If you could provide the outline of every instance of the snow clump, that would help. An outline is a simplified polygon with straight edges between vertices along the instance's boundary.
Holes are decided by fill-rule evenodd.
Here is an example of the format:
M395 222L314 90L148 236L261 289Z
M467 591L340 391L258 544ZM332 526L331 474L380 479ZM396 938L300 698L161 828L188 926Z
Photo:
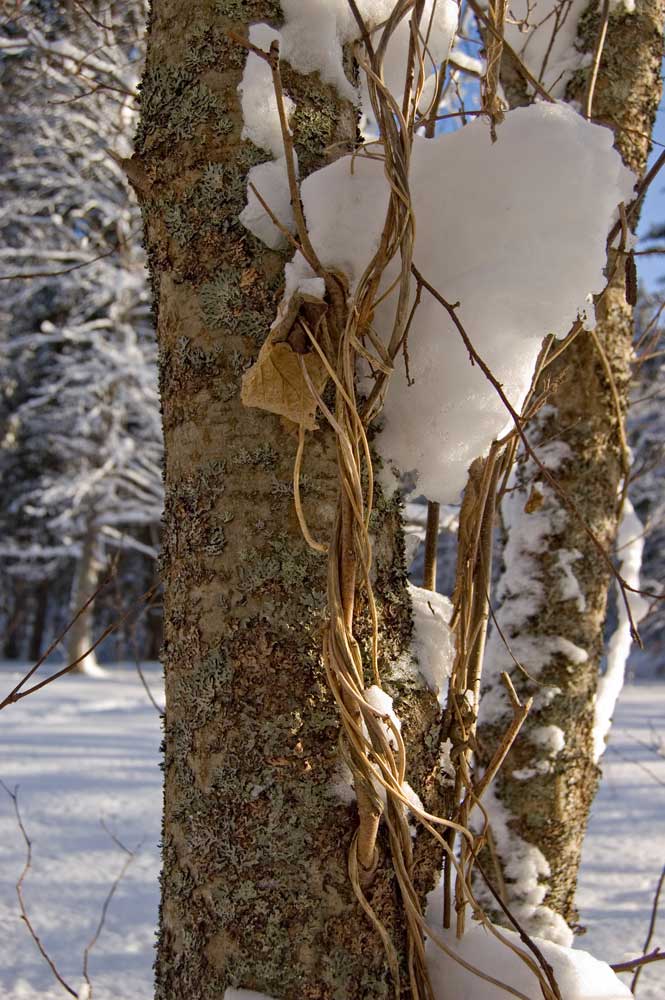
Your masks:
M480 924L473 924L459 941L453 931L441 931L442 920L436 920L437 896L440 900L443 894L440 888L429 896L432 902L427 911L428 923L455 955L485 974L511 987L529 1000L542 1000L542 993L536 976L515 952ZM587 952L558 945L535 937L534 941L551 967L562 996L567 1000L630 1000L632 994L626 985L620 981L609 965L596 959ZM457 1000L505 1000L506 991L471 972L441 950L429 939L426 945L426 954L435 1000L453 997ZM535 962L534 956L524 946L516 933L497 927L501 936Z
M519 410L528 390L542 342L546 334L565 335L590 294L603 290L607 232L619 202L630 199L634 179L612 147L612 131L585 121L565 104L540 104L509 111L493 144L487 123L480 119L454 133L431 139L415 138L411 164L411 189L416 221L415 264L429 282L451 303L460 303L457 313L475 349L490 367L514 408ZM378 440L382 456L406 473L416 473L418 491L441 503L457 502L471 462L511 425L503 402L470 356L446 311L425 291L409 335L411 387L400 369L392 376L385 402L385 427ZM389 197L381 160L346 156L310 175L302 184L302 196L310 238L324 266L344 271L354 288L378 247ZM394 296L377 307L374 327L385 340L390 335ZM386 288L395 271L387 270Z
M454 608L449 598L441 594L409 584L408 588L412 606L414 631L412 645L412 650L416 657L419 671L430 689L437 695L441 708L445 707L447 688L446 680L451 676L455 650L453 633L449 625Z

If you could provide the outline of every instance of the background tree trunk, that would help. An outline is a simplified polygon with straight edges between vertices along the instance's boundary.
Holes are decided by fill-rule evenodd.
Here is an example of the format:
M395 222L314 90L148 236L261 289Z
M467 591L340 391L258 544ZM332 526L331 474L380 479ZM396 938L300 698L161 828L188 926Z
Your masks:
M245 202L247 170L267 155L240 137L242 124L237 93L246 53L225 35L229 28L244 34L249 21L279 22L279 5L268 0L177 3L172 0L154 0L149 26L148 62L142 86L142 115L131 170L141 197L155 300L166 455L164 540L166 719L162 896L156 971L158 1000L219 1000L228 984L256 989L276 998L368 1000L387 995L389 976L381 941L351 893L346 856L356 824L355 807L339 797L338 721L319 659L326 585L325 559L306 548L292 502L292 474L297 438L278 418L240 404L240 380L267 334L280 296L284 255L266 250L236 219ZM284 86L297 104L293 127L302 176L322 163L324 147L334 145L337 156L356 140L355 113L315 76L301 77L283 65ZM399 504L380 502L375 515L376 587L380 605L383 671L387 674L409 640L410 628ZM395 696L411 755L410 783L431 803L435 788L438 707L433 696L396 674L386 688ZM337 497L337 470L332 436L325 426L308 437L303 481L305 513L318 538L329 536ZM381 839L380 867L369 895L374 908L392 934L404 967L404 931L385 842ZM421 846L418 865L420 888L429 888L440 860L428 846Z
M536 465L522 453L504 509L510 508L497 619L512 649L528 671L540 664L535 685L516 669L496 629L490 639L485 677L489 692L483 705L479 736L483 756L489 755L505 730L511 712L500 690L499 672L508 669L521 695L535 695L535 706L495 785L494 822L508 827L496 837L497 878L505 883L507 899L522 908L530 930L561 939L567 934L556 914L573 926L577 917L574 899L583 839L600 772L594 760L592 731L609 582L608 569L580 523L543 481ZM623 261L619 261L613 284L598 306L596 333L610 369L616 393L607 375L600 349L584 331L569 349L544 372L538 391L554 386L548 403L535 425L532 440L607 552L612 550L619 518L619 492L626 470L622 440L628 397L633 333L632 310L626 303ZM635 13L613 8L595 92L592 116L614 128L616 149L639 178L644 172L651 131L661 91L660 71L665 8L660 0L637 0ZM535 846L547 863L541 872L545 900L531 912L515 873L515 854L529 849ZM588 52L593 50L600 14L594 6L581 19L580 40ZM524 92L515 68L507 62L503 79L512 103L523 103ZM583 72L569 87L569 98L583 100L587 75ZM608 274L615 267L615 259L608 260Z
M42 581L35 587L35 610L30 639L29 659L34 662L40 657L42 648L44 631L48 606L49 590L49 586L48 581Z
M97 532L92 520L88 525L74 576L70 613L73 618L95 591L99 580L100 565L97 555ZM71 626L66 636L67 659L70 663L84 656L75 669L78 673L94 673L98 668L96 656L94 652L84 657L85 652L93 645L93 609L91 605Z

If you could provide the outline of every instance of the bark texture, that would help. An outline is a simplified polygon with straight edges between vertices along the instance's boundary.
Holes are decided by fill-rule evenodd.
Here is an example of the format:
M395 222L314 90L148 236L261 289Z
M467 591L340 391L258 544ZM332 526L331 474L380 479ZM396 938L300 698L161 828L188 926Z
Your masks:
M574 896L589 809L599 781L599 769L593 760L592 725L610 577L606 566L579 521L544 484L536 466L522 454L517 468L512 505L521 497L522 510L509 529L507 560L532 560L533 576L516 587L515 564L504 567L512 577L498 615L510 644L527 652L531 642L537 659L547 659L535 685L516 670L495 632L490 651L489 688L498 688L498 667L508 669L521 695L535 695L536 704L496 783L496 796L507 812L508 827L517 840L538 847L550 867L544 904L574 926L577 917ZM583 332L561 358L546 370L539 389L554 385L550 404L532 432L535 447L558 448L556 476L606 551L611 551L618 524L618 495L625 469L622 436L627 405L633 334L632 311L625 299L624 268L620 262L610 289L598 306L596 331L616 388L616 396L599 351L591 336ZM613 8L593 102L593 117L614 129L616 149L639 178L644 172L651 131L661 91L660 73L665 9L662 0L637 0L634 14ZM510 713L505 703L482 724L479 736L484 755L490 753L505 729ZM599 22L599 6L593 4L580 23L580 42L592 52ZM504 881L508 899L521 899L510 870L510 858L497 847L497 878ZM525 97L515 67L505 65L504 82L514 104ZM565 745L557 754L547 749L543 726L562 729ZM534 521L544 517L549 524L536 551L530 550ZM569 99L584 100L586 71L570 83ZM526 618L520 614L518 602L530 597L534 610ZM569 572L579 583L581 597L565 587ZM575 648L555 650L559 636L574 644ZM608 274L616 265L609 260ZM579 649L587 655L581 663Z
M370 1000L392 990L380 940L352 895L347 873L347 850L356 825L355 806L339 799L338 721L319 658L325 599L325 558L306 548L293 505L292 474L297 438L280 419L240 404L240 380L266 336L280 296L284 255L267 250L236 220L245 203L247 170L269 156L242 138L237 92L246 53L225 34L230 29L244 35L250 22L280 23L280 7L272 0L153 0L140 125L130 172L141 199L156 311L165 447L165 506L162 570L165 587L164 654L167 699L164 755L165 797L161 912L156 964L156 1000L220 1000L227 985L255 989L279 1000ZM335 156L349 148L357 136L353 110L316 76L302 77L283 65L284 87L297 104L293 128L302 176L324 162L324 147L335 145ZM387 675L411 635L398 505L380 502L374 520L383 668ZM386 688L395 696L411 753L410 783L432 803L439 725L435 700L411 680L395 675ZM337 496L337 474L332 436L324 425L308 439L302 484L305 510L312 531L323 540L330 533ZM381 839L381 864L369 897L394 939L404 964L404 935L393 874ZM423 846L417 868L425 889L439 860Z

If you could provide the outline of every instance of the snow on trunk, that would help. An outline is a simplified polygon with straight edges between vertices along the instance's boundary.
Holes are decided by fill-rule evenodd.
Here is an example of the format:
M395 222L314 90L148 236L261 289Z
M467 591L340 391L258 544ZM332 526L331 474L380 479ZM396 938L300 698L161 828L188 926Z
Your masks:
M626 666L632 643L631 625L627 611L617 582L617 624L609 640L606 669L598 683L593 734L594 744L594 758L596 763L605 751L606 739L610 729L616 703L623 686ZM626 497L618 532L617 545L619 560L619 571L628 586L639 589L644 542L644 528L630 500ZM636 624L646 615L650 603L638 594L627 592L627 599Z
M514 0L504 26L504 38L517 53L533 75L554 98L564 98L573 74L590 66L592 61L592 54L579 46L579 34L580 20L589 8L588 0ZM610 9L632 13L635 9L634 0L611 0Z

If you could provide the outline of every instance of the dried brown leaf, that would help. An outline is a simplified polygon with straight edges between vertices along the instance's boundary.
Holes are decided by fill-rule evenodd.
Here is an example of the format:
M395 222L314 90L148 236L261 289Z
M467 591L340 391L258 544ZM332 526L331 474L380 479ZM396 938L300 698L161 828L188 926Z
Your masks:
M329 379L326 369L317 352L309 348L307 335L300 325L306 313L323 315L327 309L325 303L314 297L297 293L281 303L276 321L254 364L242 378L241 399L245 406L263 409L286 418L308 430L316 429L315 415L317 404L304 378L301 365L302 361L313 386L320 395Z

